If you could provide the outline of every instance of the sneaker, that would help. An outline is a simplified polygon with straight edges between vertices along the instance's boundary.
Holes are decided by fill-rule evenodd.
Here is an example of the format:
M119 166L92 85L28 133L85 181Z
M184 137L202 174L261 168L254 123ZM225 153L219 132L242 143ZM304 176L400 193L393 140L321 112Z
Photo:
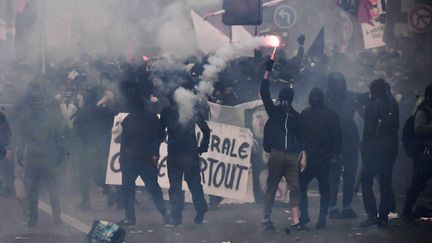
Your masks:
M369 227L375 225L377 225L379 222L377 218L376 217L372 217L370 218L369 218L364 221L360 224L360 227Z
M341 211L340 213L339 209L333 209L331 210L330 210L329 214L329 218L333 219L337 219L340 218Z
M117 224L120 226L128 227L129 226L136 226L136 220L124 219L116 223Z
M414 217L411 215L406 214L402 214L400 217L402 221L403 221L405 225L410 226L417 226L418 224Z
M353 218L357 218L357 214L350 208L345 208L347 209L342 209L342 210L339 215L338 218L341 219Z
M398 213L396 212L389 212L388 217L388 219L398 219L399 217Z
M177 226L174 221L172 217L168 215L163 215L163 219L165 226L165 227L170 228L175 227Z
M262 222L262 224L264 231L268 232L270 231L274 232L272 231L276 231L276 228L274 226L272 221L270 220L266 220Z
M297 224L291 225L291 227L290 228L297 231L301 231L305 232L309 231L309 229L306 225L298 223Z
M316 223L315 227L318 231L319 230L325 229L326 223L326 221L324 220L320 220Z
M197 213L193 222L196 224L202 224L203 222L203 218L204 220L205 213L201 212L199 213Z

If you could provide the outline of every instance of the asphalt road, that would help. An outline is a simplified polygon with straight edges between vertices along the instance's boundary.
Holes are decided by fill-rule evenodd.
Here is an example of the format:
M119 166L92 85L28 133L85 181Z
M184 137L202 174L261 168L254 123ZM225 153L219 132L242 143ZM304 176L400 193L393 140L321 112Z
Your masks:
M284 234L284 228L288 226L288 220L290 213L284 205L277 205L273 212L273 220L278 230L277 232L263 232L261 227L262 205L257 204L237 205L222 205L219 209L210 210L207 214L203 225L194 225L192 221L195 213L192 205L188 204L185 209L183 225L175 228L165 228L160 217L145 192L138 192L137 197L141 202L137 207L137 214L138 226L128 229L126 243L139 242L183 242L188 243L233 242L310 242L315 243L326 242L390 242L394 243L405 242L432 242L432 223L422 222L418 227L410 227L402 225L399 219L392 220L389 229L383 230L374 227L365 229L357 227L364 217L360 196L355 199L354 206L359 215L359 219L347 220L328 220L327 229L318 231L313 228L317 215L319 197L312 195L311 200L310 213L312 221L309 225L311 229L308 233L294 232L290 235ZM123 218L123 210L107 207L105 198L98 189L93 189L92 209L88 211L80 211L76 206L80 200L77 193L63 193L61 200L62 204L64 225L55 225L45 203L48 201L45 194L40 205L40 218L38 226L30 228L26 226L26 218L20 205L14 197L0 196L0 242L9 243L13 242L28 243L72 243L82 242L88 228L96 218L115 222ZM399 205L402 200L398 200Z

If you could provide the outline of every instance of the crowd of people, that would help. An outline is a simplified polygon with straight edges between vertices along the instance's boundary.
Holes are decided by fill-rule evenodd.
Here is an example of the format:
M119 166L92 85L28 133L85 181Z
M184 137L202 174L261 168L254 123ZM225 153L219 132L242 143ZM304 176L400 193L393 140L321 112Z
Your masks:
M208 110L204 101L196 107L197 112L185 125L179 122L179 106L173 96L177 87L193 90L205 68L206 58L189 60L183 64L187 69L166 69L161 58L140 58L132 65L126 61L95 59L83 54L76 60L66 60L60 65L49 65L45 73L40 75L25 64L19 64L9 71L9 78L19 80L9 85L7 91L15 109L6 116L0 115L0 152L3 178L2 193L14 194L14 166L25 167L29 216L28 226L35 226L38 221L39 188L45 183L49 192L54 220L60 223L59 176L74 170L78 172L80 195L79 209L91 210L90 186L93 179L107 197L107 205L125 209L125 218L117 223L124 226L135 225L135 181L138 176L142 178L166 226L182 225L182 212L184 205L183 178L187 182L197 214L193 222L201 225L208 209L201 181L199 155L208 151L210 132L207 122ZM261 98L269 119L264 128L263 148L269 154L267 183L263 203L264 220L262 224L265 231L275 230L271 217L276 192L281 178L286 178L293 215L292 225L285 230L307 230L309 221L307 192L309 183L316 178L319 185L320 211L316 229L325 229L327 218L356 218L357 214L351 207L357 177L359 177L367 219L361 225L365 227L375 225L381 228L388 227L388 213L397 211L392 184L392 172L399 148L401 122L409 116L417 101L414 89L407 89L399 53L395 51L384 51L379 53L363 52L354 63L345 54L335 53L330 57L320 54L304 54L304 37L299 37L297 55L289 60L282 52L276 62L257 52L255 58L243 58L232 61L220 75L213 94L207 98L209 102L232 106ZM416 107L413 131L420 141L413 154L414 168L412 184L407 193L402 219L408 224L416 224L412 208L432 173L430 145L431 136L432 86L427 86L422 103ZM105 184L105 175L110 144L113 119L120 112L130 113L122 123L120 166L122 174L122 187L116 187ZM166 139L168 144L168 168L170 211L166 208L158 178L159 145ZM372 185L376 177L380 185L380 204L377 208ZM28 84L22 100L13 95L20 82ZM342 208L338 207L338 191L341 178L343 184ZM356 121L356 116L364 120L362 140ZM203 137L199 145L195 135L195 125L201 129ZM357 174L360 151L362 160L361 172ZM271 95L278 93L278 98L275 102Z

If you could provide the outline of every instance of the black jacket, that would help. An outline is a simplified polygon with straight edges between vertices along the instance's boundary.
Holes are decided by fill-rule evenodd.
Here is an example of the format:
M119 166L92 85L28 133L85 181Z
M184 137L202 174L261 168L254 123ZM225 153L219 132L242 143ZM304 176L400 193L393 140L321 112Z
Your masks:
M304 138L305 146L308 157L317 157L329 162L332 157L336 157L340 154L341 148L341 142L342 138L340 126L339 118L335 112L324 106L315 108L310 107L301 112L301 117L304 122Z
M159 119L155 113L143 108L138 110L132 110L122 123L121 147L120 152L120 164L126 165L127 164L131 164L144 161L145 162L152 162L151 160L152 156L159 156L159 148L162 141L159 136L160 124Z
M264 136L263 147L266 152L270 153L272 149L293 153L297 153L304 150L304 146L302 141L303 129L301 118L298 112L291 108L287 114L280 105L275 105L271 97L269 89L269 80L263 80L261 85L260 94L265 108L269 117L264 129Z
M368 154L374 154L377 152L381 154L397 154L398 148L399 111L397 103L393 100L386 97L380 97L371 100L367 105L365 111L365 118L362 149Z
M199 113L195 114L190 121L186 124L181 124L179 121L179 115L177 107L174 104L164 108L161 113L161 124L159 132L160 139L165 139L166 135L165 131L167 130L168 134L168 154L178 154L193 155L198 153L198 144L196 136L195 130L196 124L200 128L203 134L203 138L200 145L200 149L207 150L209 145L210 129L207 123Z

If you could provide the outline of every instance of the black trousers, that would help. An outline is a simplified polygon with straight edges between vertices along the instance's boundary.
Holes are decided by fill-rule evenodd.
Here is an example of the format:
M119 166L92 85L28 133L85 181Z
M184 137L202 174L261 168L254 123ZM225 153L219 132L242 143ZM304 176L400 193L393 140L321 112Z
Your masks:
M350 208L352 202L357 171L358 163L358 158L359 152L358 147L354 146L350 148L343 148L342 153L341 161L343 168L343 172L340 166L332 166L330 170L330 208L337 207L340 179L342 175L343 186L342 188L343 192L343 196L342 203L343 208Z
M33 161L30 161L28 166L27 171L29 178L28 184L29 207L30 220L34 220L37 221L38 217L38 211L39 191L42 185L46 186L48 192L53 215L55 219L60 218L61 211L59 198L58 191L58 185L57 176L53 164L49 161L43 161L43 159L39 162L33 163Z
M14 176L15 170L14 161L6 158L0 160L0 173L3 179L2 189L1 187L0 190L1 191L7 194L14 194L15 192L14 179L15 181L15 174Z
M169 194L171 209L171 215L174 220L181 222L182 218L182 213L184 206L184 192L182 189L183 178L184 178L192 195L192 200L197 213L203 213L207 212L207 204L204 195L203 188L201 182L201 176L200 163L198 155L190 155L172 154L168 156L167 166L169 182L170 182Z
M115 193L111 186L107 185L105 182L106 171L107 161L105 154L108 154L108 152L104 153L104 151L96 147L83 146L81 156L79 163L79 169L80 187L82 202L82 204L90 204L90 198L89 191L91 178L95 183L96 185L103 189L103 193L107 195Z
M157 209L161 214L162 216L166 215L166 210L164 202L163 197L162 191L158 183L158 169L156 165L150 159L146 161L137 161L133 164L121 164L122 180L122 189L124 198L125 210L125 215L126 219L135 221L135 192L136 186L135 181L139 175L144 182L146 188L151 195L155 205Z
M323 161L319 159L315 158L308 158L308 165L305 171L301 172L299 177L300 183L300 213L301 211L300 223L305 224L310 221L308 211L308 199L307 192L309 183L315 178L318 180L320 197L320 205L319 220L325 220L328 213L330 194L329 176L330 172L330 165L329 161Z
M432 161L428 161L419 159L413 159L413 171L412 175L411 184L408 190L406 195L405 202L403 210L403 214L410 215L412 214L412 209L417 200L417 199L421 192L425 190L428 181L432 176Z
M378 176L378 181L380 188L380 194L379 217L384 220L388 219L389 212L393 210L395 201L394 196L394 192L392 186L392 177L393 169L396 157L395 153L386 153L382 152L373 156L363 156L363 168L361 176L361 183L363 195L363 201L366 212L369 218L377 217L378 211L373 190L374 177Z

